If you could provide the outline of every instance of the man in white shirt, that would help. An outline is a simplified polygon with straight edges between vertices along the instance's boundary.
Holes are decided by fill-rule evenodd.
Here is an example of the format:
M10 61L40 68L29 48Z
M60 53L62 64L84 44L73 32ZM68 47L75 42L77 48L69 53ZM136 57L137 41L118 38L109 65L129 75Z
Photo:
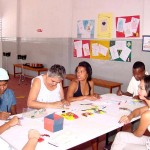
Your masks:
M143 77L146 75L144 74L148 74L145 70L145 64L142 62L138 61L134 63L133 66L133 76L130 81L127 89L127 92L123 92L120 90L117 91L117 95L123 95L132 96L134 98L139 99L138 92L138 87L140 83L140 80L144 78Z

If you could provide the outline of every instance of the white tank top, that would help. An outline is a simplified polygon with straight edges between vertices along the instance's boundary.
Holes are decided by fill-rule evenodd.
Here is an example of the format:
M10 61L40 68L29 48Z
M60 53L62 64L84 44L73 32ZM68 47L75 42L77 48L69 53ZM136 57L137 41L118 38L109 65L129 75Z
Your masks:
M41 85L41 86L37 99L37 101L42 102L53 102L60 101L61 100L60 91L60 83L58 83L56 89L55 89L52 91L48 90L44 83L42 75L35 77L39 79L40 79ZM32 81L33 83L34 78Z

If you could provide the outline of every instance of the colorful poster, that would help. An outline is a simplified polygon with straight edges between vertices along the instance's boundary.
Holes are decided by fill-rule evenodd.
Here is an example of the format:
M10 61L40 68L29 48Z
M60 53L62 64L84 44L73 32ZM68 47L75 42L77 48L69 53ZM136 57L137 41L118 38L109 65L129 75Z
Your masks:
M80 38L94 38L94 34L95 22L94 20L79 20L77 23L77 37Z
M109 49L110 42L109 41L99 40L94 40L90 41L90 58L104 60L110 60L110 56Z
M126 16L122 17L116 17L116 37L139 37L140 35L140 16Z
M111 60L119 61L130 62L131 62L131 56L132 42L130 41L110 41L110 50Z
M104 14L99 14L98 16L98 20L97 33L97 37L100 38L112 38L112 14L108 13Z
M85 58L90 58L90 41L88 40L74 40L74 52L73 53L74 57Z

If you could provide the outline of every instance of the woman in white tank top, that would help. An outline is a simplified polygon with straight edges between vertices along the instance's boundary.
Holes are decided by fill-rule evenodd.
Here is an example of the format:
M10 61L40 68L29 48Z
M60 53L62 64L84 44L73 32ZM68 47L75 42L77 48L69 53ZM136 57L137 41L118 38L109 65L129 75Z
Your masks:
M38 76L32 80L31 88L29 93L27 105L28 105L28 107L37 109L46 108L62 108L64 104L67 105L70 103L65 100L64 99L64 94L62 85L62 81L66 72L64 67L60 65L55 64L50 68L46 74Z
M140 123L138 127L133 133L123 132L119 132L116 136L111 148L111 150L129 150L134 149L139 150L150 150L150 137L148 136L144 136L145 131L150 128L150 75L146 75L143 80L141 80L139 87L138 94L140 99L146 102L146 106L136 109L133 111L127 116L122 116L119 122L121 123L128 124L132 119L136 117L141 116L140 121Z

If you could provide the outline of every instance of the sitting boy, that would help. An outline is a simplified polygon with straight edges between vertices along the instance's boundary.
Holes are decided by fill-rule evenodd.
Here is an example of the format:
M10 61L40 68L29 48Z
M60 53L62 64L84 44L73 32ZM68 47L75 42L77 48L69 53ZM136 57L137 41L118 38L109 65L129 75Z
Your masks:
M9 78L8 74L6 70L2 68L0 68L0 118L1 120L5 120L10 116L8 115L12 115L16 114L16 99L12 90L7 88Z
M120 90L117 91L117 95L124 95L131 96L136 99L139 99L138 92L138 87L140 83L140 82L144 77L144 76L148 74L149 73L145 72L145 66L143 62L138 61L134 63L133 66L133 70L132 68L133 72L133 77L131 79L127 89L127 92L123 92Z

